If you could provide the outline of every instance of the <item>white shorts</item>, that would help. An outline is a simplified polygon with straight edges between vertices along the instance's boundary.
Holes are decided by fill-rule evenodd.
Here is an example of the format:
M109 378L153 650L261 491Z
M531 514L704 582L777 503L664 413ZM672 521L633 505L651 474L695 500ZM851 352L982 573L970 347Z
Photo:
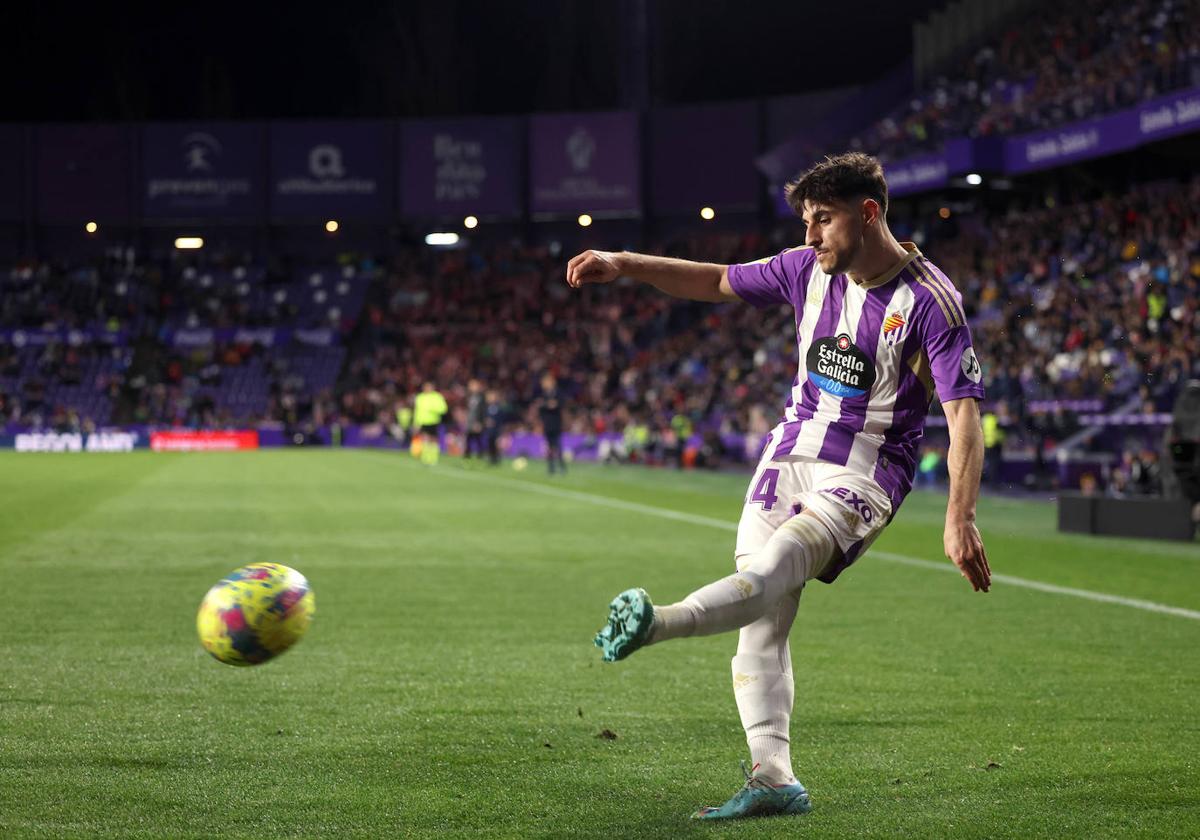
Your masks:
M873 479L839 465L808 459L793 460L760 462L750 483L738 529L735 553L736 558L759 551L784 522L803 511L811 511L829 528L841 554L818 575L819 580L830 582L859 557L883 530L892 515L890 497Z

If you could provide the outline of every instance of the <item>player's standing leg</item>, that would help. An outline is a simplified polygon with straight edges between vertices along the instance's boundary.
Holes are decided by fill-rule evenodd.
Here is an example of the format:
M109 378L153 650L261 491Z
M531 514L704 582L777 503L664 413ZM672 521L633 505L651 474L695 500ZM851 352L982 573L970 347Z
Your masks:
M790 718L795 697L788 637L799 605L803 584L798 588L787 592L772 611L740 629L737 652L731 663L735 699L746 735L754 774L770 784L787 784L795 782L790 759ZM743 569L767 544L777 529L790 517L802 513L803 505L797 501L812 485L812 466L803 464L776 464L768 461L760 465L752 479L739 524L735 554L738 568ZM812 575L820 574L820 569L813 568Z

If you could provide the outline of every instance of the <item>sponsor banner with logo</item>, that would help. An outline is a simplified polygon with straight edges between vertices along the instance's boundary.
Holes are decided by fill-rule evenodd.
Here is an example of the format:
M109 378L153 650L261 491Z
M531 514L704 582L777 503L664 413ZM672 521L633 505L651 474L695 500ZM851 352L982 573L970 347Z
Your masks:
M914 156L884 166L890 195L900 196L942 188L948 185L950 177L968 172L1021 174L1114 154L1174 136L1200 131L1200 88L1193 88L1153 99L1136 107L1115 113L1015 137L948 138L941 152ZM772 196L779 216L792 215L783 197L783 186L772 188Z
M142 129L142 156L141 203L144 217L152 219L258 219L263 216L266 204L263 167L266 129L261 123L187 123L183 124L149 124Z
M152 432L150 436L150 448L155 451L227 451L259 449L259 438L257 430L215 431L176 430Z
M536 215L563 215L581 213L633 216L640 213L641 205L638 115L632 112L591 113L540 115L531 117L529 142L531 211Z
M900 196L943 187L947 185L949 178L949 166L944 155L939 153L910 157L884 166L889 195Z
M1152 99L1137 107L1105 116L1066 125L1052 130L1032 133L1008 139L1006 145L1006 168L1009 173L1018 174L1111 154L1169 137L1200 130L1200 87Z
M1032 133L1009 139L1006 145L1006 171L1015 174L1049 168L1118 152L1139 144L1136 136L1125 130L1128 125L1124 114L1119 113L1103 117L1074 123L1049 131Z
M24 195L25 149L25 129L18 125L0 125L0 220L16 220L24 217L23 199Z
M515 118L492 118L404 121L400 129L400 203L402 215L413 217L456 217L468 215L507 218L519 217L522 210L521 181L521 157L522 121Z
M106 329L85 327L80 329L57 328L27 329L0 329L0 344L11 344L16 347L33 346L44 346L52 344L64 343L74 347L93 342L121 345L127 344L128 336L124 330L110 331Z
M650 113L650 204L655 212L696 214L703 206L710 206L718 212L755 210L758 204L760 177L754 162L759 146L759 108L755 102L664 108Z
M291 337L296 341L307 345L324 347L335 344L335 331L329 328L313 328L309 329L297 329L293 331Z
M834 396L842 399L861 397L869 392L877 377L876 367L872 359L854 344L848 334L840 334L835 337L827 337L816 340L810 345L806 360L809 379L819 388Z
M130 195L133 130L127 126L58 124L38 126L34 129L33 146L35 150L36 212L38 220L45 223L80 225L90 220L101 222L126 222L132 217Z
M161 335L165 343L182 348L234 344L254 344L267 347L287 344L292 341L312 346L330 346L336 343L336 333L330 328L299 329L277 328L188 328L164 331Z
M393 126L384 122L291 122L270 124L270 213L273 218L356 218L385 219L391 214L393 203L392 151L393 147Z
M24 432L15 434L12 438L12 447L18 452L129 452L146 445L144 435L136 431L102 430L97 432L85 433Z

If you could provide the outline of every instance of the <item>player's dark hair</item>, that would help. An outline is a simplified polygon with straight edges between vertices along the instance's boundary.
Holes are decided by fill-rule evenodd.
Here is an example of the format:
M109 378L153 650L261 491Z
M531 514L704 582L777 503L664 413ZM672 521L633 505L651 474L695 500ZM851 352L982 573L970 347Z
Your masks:
M888 201L888 191L881 164L875 157L859 152L851 152L828 157L804 173L796 180L788 184L785 189L786 200L797 215L802 215L805 201L824 203L847 201L864 198L874 199L880 206L882 215L886 216Z

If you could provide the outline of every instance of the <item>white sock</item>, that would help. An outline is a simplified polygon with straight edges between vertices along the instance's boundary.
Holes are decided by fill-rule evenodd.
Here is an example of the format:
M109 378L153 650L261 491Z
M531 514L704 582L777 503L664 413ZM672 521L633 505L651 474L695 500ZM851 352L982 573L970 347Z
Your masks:
M791 768L789 732L790 716L794 698L794 681L791 673L779 671L777 656L765 657L740 654L732 658L732 669L735 698L750 750L754 776L770 784L787 784L796 781Z
M807 580L818 575L833 556L834 542L829 529L815 517L802 514L791 518L776 531L761 551L751 557L743 570L708 585L692 593L679 603L656 608L648 644L691 635L708 635L733 630L758 620L777 604L786 594L800 588Z
M652 628L646 643L652 644L669 639L687 637L694 634L696 621L696 610L685 601L677 604L654 607Z

